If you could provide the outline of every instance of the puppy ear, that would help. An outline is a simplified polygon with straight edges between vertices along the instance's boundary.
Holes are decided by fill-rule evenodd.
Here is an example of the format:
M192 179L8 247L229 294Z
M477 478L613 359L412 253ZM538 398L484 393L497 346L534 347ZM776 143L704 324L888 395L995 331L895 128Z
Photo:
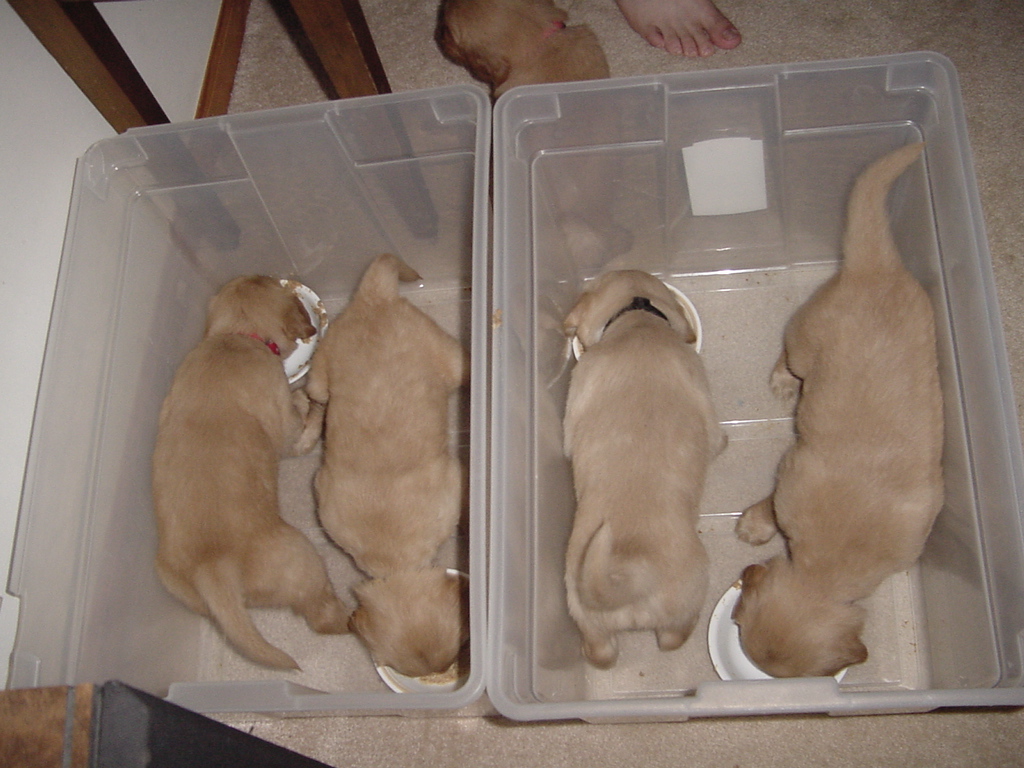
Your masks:
M590 308L593 301L593 294L589 293L584 293L578 299L576 303L563 322L563 332L566 337L570 338L577 334L578 330Z
M768 570L766 565L754 563L746 567L742 573L741 578L744 590L748 589L757 589L760 583L763 579Z
M366 606L366 592L370 588L371 580L357 584L352 587L352 593L356 600L357 606L352 612L349 617L348 626L350 632L363 638L363 631L368 630L369 618Z
M365 608L359 607L349 616L348 627L350 632L360 637L364 637L364 631L368 629L368 619Z
M697 336L695 330L683 311L678 302L673 299L666 307L670 325L675 331L681 335L686 343L694 344L697 340ZM664 301L658 303L664 305Z
M757 590L767 571L767 567L762 564L751 564L745 568L741 575L742 587L740 595L734 606L731 617L734 621L738 619L744 607L744 597L757 591Z
M693 344L697 342L697 336L694 329L688 320L684 317L682 317L682 322L679 327L679 329L686 343Z
M838 654L840 663L837 667L836 671L853 664L859 664L865 662L868 657L868 651L856 632L851 632L843 638L843 645L839 650Z
M283 331L286 338L291 339L306 339L312 337L316 332L316 328L312 323L308 313L300 298L296 295L292 295L290 306L283 323Z
M232 332L248 322L246 311L252 292L257 290L261 280L260 276L241 276L233 279L221 287L210 299L207 305L207 313L205 335Z

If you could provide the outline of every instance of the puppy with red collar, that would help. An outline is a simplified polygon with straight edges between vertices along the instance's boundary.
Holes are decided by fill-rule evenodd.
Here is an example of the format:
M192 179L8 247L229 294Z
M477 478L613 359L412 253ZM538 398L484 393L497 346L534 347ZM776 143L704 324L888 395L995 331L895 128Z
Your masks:
M316 333L300 300L277 279L259 276L232 279L209 303L205 337L182 361L161 410L153 464L152 487L159 539L155 570L168 590L191 610L211 618L235 648L252 661L274 668L298 669L293 657L267 642L253 624L246 607L289 607L303 617L312 629L323 634L347 632L348 612L331 587L324 564L309 540L279 517L277 484L279 458L309 452L320 436L324 410L301 391L291 392L281 361L297 347L297 342Z
M552 82L561 82L608 78L609 68L599 41L590 28L584 25L567 25L568 14L549 0L442 0L439 8L435 39L442 53L451 61L467 69L472 76L488 85L494 100L514 86Z
M654 630L661 650L680 648L695 627L708 585L708 558L697 532L699 508L709 462L725 447L726 438L714 412L704 366L695 349L696 334L674 296L662 282L643 271L606 272L584 292L563 323L566 335L576 336L584 350L572 373L564 422L564 451L571 461L576 502L574 523L567 550L565 579L569 611L582 633L584 657L600 669L612 666L618 657L616 633L628 630Z

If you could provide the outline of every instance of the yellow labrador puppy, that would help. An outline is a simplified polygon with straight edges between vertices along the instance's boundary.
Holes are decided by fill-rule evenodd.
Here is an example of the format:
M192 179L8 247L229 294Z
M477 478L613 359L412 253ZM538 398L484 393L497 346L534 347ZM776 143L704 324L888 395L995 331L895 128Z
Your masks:
M767 673L779 677L831 675L868 657L860 637L866 613L857 602L872 594L885 577L911 567L919 556L943 500L942 470L943 420L933 310L925 290L903 266L894 242L886 211L886 196L893 182L921 155L921 143L900 148L871 164L856 181L849 200L841 269L802 306L786 326L784 351L772 373L771 386L778 395L800 393L796 413L797 441L779 464L774 494L745 510L736 527L740 538L755 545L769 540L778 526L787 539L789 553L744 570L742 596L734 611L745 653Z
M609 71L605 55L595 34L585 25L565 25L569 15L550 0L442 0L439 7L435 39L443 55L453 62L467 69L472 76L488 85L494 100L511 88L520 85L608 78Z
M464 472L450 445L449 410L451 395L468 380L468 356L458 341L397 292L399 281L419 280L419 275L393 254L385 254L372 261L351 301L331 324L314 357L307 387L311 399L327 404L322 464L315 478L319 517L328 535L351 556L361 570L375 579L394 579L385 587L365 586L363 606L386 591L390 604L398 603L397 590L409 606L418 605L436 625L428 631L420 621L417 631L424 638L450 638L458 628L439 604L430 609L430 600L440 594L426 589L427 581L396 576L404 572L424 572L431 567L440 545L454 535L463 507ZM415 655L418 645L407 647L404 655L395 650L397 644L416 641L416 633L394 634L384 643L384 631L369 631L369 620L356 623L373 656L397 661ZM436 649L429 657L433 667L444 654ZM452 663L454 652L440 670Z
M320 520L330 537L352 557L358 567L371 577L383 577L402 570L422 569L431 565L439 546L454 534L462 508L463 470L449 443L449 398L468 378L468 357L462 346L430 317L398 294L398 282L418 280L420 276L395 256L387 253L372 261L350 302L330 326L314 357L306 390L314 401L326 404L323 460L315 479Z
M309 452L319 437L323 409L310 403L302 391L291 393L281 361L297 347L296 341L316 333L300 301L276 279L259 276L237 278L226 285L210 302L205 337L180 365L161 411L153 464L153 494L159 537L156 570L167 589L193 611L213 618L234 648L253 661L275 668L298 669L293 657L268 643L254 626L245 606L289 607L303 616L311 628L322 633L346 632L348 612L334 592L321 559L310 542L279 516L277 484L279 458Z
M614 664L618 656L617 631L654 629L661 650L679 648L695 627L708 584L708 559L697 532L699 506L710 461L724 448L726 439L714 413L704 366L693 346L696 336L670 290L656 278L641 271L616 271L601 276L584 292L564 322L566 335L575 334L585 349L572 373L564 422L565 453L571 459L577 507L567 551L565 579L569 609L582 634L584 657L603 669Z

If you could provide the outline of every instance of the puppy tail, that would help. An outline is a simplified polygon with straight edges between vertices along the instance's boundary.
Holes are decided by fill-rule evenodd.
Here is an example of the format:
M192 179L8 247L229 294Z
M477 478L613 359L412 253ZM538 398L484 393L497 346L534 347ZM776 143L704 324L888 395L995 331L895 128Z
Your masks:
M299 666L290 655L270 644L259 632L253 623L244 603L242 583L236 566L222 561L200 566L195 575L195 587L202 597L212 617L221 629L228 641L240 652L252 661L272 668L298 670Z
M880 269L894 269L902 263L894 241L887 212L887 196L890 188L895 181L920 155L924 146L923 141L901 147L877 160L861 173L854 185L848 202L847 221L843 243L844 269L858 271L876 271Z
M364 297L384 301L392 301L398 297L398 282L413 282L422 279L418 272L409 266L396 255L385 253L377 257L370 265L366 271L360 283L359 294Z
M592 537L584 552L580 566L578 585L579 596L582 604L591 609L607 611L617 609L635 602L650 592L656 582L656 575L651 568L644 551L637 547L630 546L628 541L616 542L611 526L603 522Z

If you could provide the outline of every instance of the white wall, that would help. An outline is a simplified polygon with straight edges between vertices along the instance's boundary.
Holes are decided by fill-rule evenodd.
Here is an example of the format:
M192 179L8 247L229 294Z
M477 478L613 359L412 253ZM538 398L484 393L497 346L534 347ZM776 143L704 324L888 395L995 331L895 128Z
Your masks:
M126 2L97 3L97 7L172 122L189 120L194 117L221 0L131 0Z
M0 586L0 683L6 684L7 664L16 629L17 601L5 595L33 410L68 209L75 162L92 143L115 133L5 2L0 2L0 45L5 63L0 68L0 345L0 401L4 406L0 425ZM220 0L133 0L104 4L102 12L172 121L190 119L194 112Z

